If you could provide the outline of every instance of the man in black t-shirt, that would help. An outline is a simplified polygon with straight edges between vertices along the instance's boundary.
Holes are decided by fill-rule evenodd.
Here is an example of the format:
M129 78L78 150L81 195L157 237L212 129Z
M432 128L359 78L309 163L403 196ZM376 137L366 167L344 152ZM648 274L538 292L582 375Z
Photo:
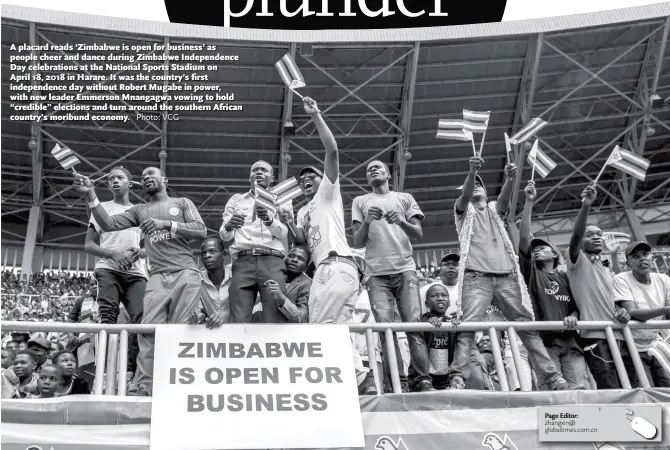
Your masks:
M577 343L577 333L574 329L577 325L579 314L575 301L572 295L566 273L557 270L559 263L559 254L556 248L545 241L537 238L531 240L531 214L536 192L534 182L530 180L525 190L526 200L520 225L519 242L519 265L532 299L537 321L563 321L566 329L555 331L543 331L539 333L550 356L567 381L583 389L590 386L587 367L581 347Z

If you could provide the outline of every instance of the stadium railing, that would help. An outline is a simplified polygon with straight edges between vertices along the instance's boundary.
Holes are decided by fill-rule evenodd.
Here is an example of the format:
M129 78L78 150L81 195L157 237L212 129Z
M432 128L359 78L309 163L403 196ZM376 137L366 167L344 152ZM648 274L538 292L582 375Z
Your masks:
M14 321L1 321L2 332L46 332L97 333L95 382L93 388L93 395L125 395L127 384L126 376L128 343L129 333L155 334L156 325L144 324L123 324L105 325L93 323L74 324L53 322L49 323ZM604 330L621 384L624 389L632 388L614 333L615 328L621 330L629 350L634 368L642 389L651 387L635 344L632 329L670 329L670 320L642 322L631 321L626 325L604 321L579 321L576 330ZM443 324L439 332L479 331L488 332L495 365L502 391L510 391L503 360L498 332L507 331L510 337L515 335L517 330L555 331L565 329L563 322L556 321L542 322L465 322L456 327L448 323ZM350 333L365 333L367 349L374 348L374 332L385 333L386 355L388 362L393 393L402 393L393 338L393 332L425 332L437 330L432 324L423 323L395 323L349 324ZM517 339L509 339L521 391L531 391L530 380L527 380L522 372L522 361ZM381 378L377 367L371 367L378 392L383 392L380 383Z

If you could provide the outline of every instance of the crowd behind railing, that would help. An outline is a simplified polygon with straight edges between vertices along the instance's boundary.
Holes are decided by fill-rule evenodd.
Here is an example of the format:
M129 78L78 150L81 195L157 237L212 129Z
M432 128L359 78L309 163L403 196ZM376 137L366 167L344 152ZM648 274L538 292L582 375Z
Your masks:
M88 390L114 392L116 364L120 369L119 392L152 396L156 324L191 324L213 329L232 323L300 324L348 324L351 331L351 347L360 395L453 389L530 390L618 389L632 387L670 387L670 347L665 330L670 312L670 276L660 273L651 246L642 240L623 244L588 220L598 192L595 181L584 187L567 249L562 250L530 232L537 187L531 179L524 188L525 203L516 233L510 233L510 205L518 168L512 161L504 166L504 183L496 200L491 202L479 172L485 162L478 153L469 160L469 170L453 208L459 251L445 255L433 269L423 274L413 258L413 243L423 240L423 212L411 193L390 191L391 170L382 160L368 161L365 174L371 192L353 199L350 224L345 224L338 145L313 100L305 96L303 104L320 137L325 153L323 167L305 166L296 177L275 184L275 167L259 160L249 168L249 191L232 195L225 206L218 235L211 236L192 200L168 196L166 175L159 167L147 167L140 176L148 202L134 205L128 200L133 174L122 166L113 168L105 180L114 200L100 202L93 182L81 172L73 171L75 189L86 197L91 213L84 250L97 258L94 279L39 277L34 281L14 280L10 289L21 288L31 309L72 322L70 328L45 323L41 331L69 331L58 336L14 333L3 352L2 398L50 397ZM17 291L13 292L11 318L26 317ZM30 331L23 321L4 322L13 331ZM295 213L291 202L299 194L308 202ZM191 248L193 241L200 243L199 265ZM232 266L224 266L224 254L231 254ZM130 334L116 324L129 321ZM68 312L63 310L72 295L76 297ZM347 225L351 225L352 239L346 239Z

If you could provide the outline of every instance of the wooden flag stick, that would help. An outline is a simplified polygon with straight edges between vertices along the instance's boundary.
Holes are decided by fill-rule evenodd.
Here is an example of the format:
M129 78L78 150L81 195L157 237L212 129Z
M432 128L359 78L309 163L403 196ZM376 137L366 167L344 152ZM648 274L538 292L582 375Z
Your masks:
M474 138L470 139L470 140L472 144L473 152L473 156L477 157L478 156L474 142Z
M481 157L483 149L483 147L486 135L487 129L484 130L480 144L479 152L479 156Z
M607 162L606 162L601 169L597 176L593 182L593 183L597 183L597 182L607 166Z
M511 145L509 138L506 132L504 133L506 152L506 163L508 164L510 163Z

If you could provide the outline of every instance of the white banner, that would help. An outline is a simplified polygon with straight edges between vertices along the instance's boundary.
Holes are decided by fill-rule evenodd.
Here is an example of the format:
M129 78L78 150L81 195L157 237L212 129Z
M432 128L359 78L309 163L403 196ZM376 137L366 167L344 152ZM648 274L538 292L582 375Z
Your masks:
M150 445L152 450L310 448L363 447L364 437L349 332L346 325L311 325L289 326L263 325L227 325L215 330L208 330L201 326L177 325L163 325L157 327Z

